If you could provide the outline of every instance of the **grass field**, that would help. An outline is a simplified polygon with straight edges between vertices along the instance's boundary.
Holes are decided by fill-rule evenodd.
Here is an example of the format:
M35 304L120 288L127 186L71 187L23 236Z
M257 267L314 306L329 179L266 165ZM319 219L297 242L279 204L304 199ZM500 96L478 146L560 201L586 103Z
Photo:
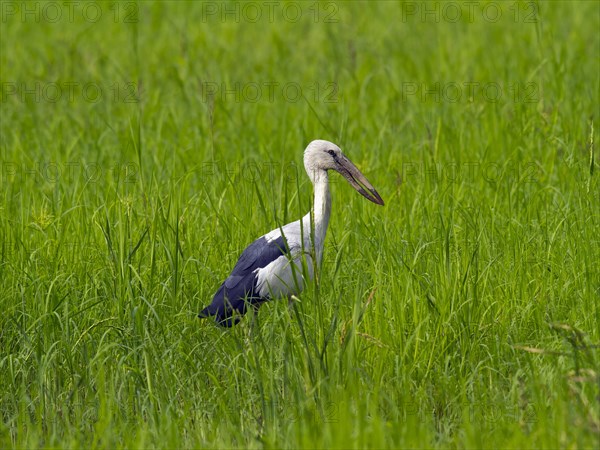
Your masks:
M597 143L600 119L600 7L598 2L292 2L288 3L168 2L1 2L1 98L0 295L0 448L109 448L192 447L263 448L591 448L600 438L600 192ZM196 318L233 266L245 245L264 233L307 213L313 193L301 162L303 148L316 137L336 142L366 175L387 203L383 209L361 198L338 174L332 175L333 210L321 272L293 307L276 300L228 331Z

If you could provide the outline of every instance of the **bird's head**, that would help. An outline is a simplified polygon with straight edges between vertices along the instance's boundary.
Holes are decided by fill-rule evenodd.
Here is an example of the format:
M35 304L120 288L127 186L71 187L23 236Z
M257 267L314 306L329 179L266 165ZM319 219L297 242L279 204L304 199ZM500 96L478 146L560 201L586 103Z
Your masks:
M343 175L352 186L363 196L374 203L384 206L384 202L375 189L366 178L352 162L348 159L337 145L331 142L324 140L313 140L307 147L304 153L304 163L306 171L313 182L318 178L319 174L327 172L329 170L334 170Z

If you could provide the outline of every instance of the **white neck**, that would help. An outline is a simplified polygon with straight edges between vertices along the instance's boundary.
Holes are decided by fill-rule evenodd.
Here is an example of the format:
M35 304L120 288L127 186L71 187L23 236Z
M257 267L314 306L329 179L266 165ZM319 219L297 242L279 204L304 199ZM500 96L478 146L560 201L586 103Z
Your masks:
M331 210L331 197L329 189L328 176L327 171L321 170L311 178L314 185L314 203L312 220L314 220L314 243L318 264L320 265L322 259L325 237L329 221ZM310 212L307 216L310 216Z

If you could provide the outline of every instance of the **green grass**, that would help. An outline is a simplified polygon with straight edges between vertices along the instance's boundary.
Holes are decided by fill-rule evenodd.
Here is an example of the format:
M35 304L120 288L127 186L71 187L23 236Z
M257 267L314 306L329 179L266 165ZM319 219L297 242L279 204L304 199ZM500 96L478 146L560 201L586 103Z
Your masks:
M322 3L316 22L313 3L293 3L305 14L296 22L284 19L281 6L252 24L253 11L220 18L224 4L176 2L100 3L101 17L94 23L85 2L53 24L51 7L61 2L36 3L39 12L22 17L22 2L3 2L0 53L1 98L0 293L0 447L137 448L158 447L311 448L594 448L600 436L600 309L600 191L598 167L600 12L597 1L537 3L537 22L526 22L532 3L494 2L504 13L495 23L476 6L472 20L451 21L453 10L436 18L407 15L407 7L425 8L424 2ZM310 206L312 190L301 164L303 147L315 137L335 141L365 173L387 203L382 209L362 199L337 175L332 176L333 210L319 282L311 284L291 310L283 300L270 303L230 331L196 318L249 242L271 229L302 216ZM299 84L305 97L295 100ZM330 12L337 23L324 22Z

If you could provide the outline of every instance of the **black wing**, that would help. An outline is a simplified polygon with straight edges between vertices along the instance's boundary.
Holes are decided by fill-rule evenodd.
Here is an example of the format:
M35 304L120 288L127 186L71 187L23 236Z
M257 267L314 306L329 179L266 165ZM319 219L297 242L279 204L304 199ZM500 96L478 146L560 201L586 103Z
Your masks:
M257 305L269 299L258 296L256 292L256 281L257 277L254 271L265 267L278 258L288 252L285 239L281 236L274 240L269 241L263 236L248 246L241 255L229 277L224 281L215 294L212 303L199 313L198 317L204 318L216 315L216 320L219 325L230 327L238 323L241 316L246 313L248 304Z

